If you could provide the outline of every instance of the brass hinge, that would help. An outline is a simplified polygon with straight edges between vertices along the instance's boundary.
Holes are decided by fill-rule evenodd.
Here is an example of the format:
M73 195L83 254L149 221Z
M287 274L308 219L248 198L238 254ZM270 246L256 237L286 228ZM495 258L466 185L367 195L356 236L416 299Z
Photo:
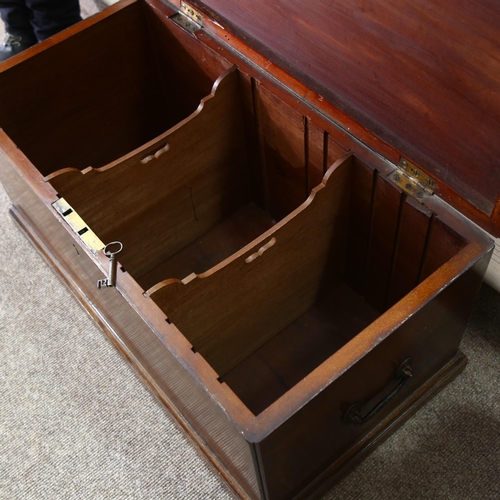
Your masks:
M87 247L94 253L96 253L103 249L105 246L97 236L87 225L74 209L69 204L64 198L61 198L52 204L52 205L56 211L60 214L70 227L80 238Z
M419 169L413 164L404 158L400 158L399 164L393 172L389 175L389 179L399 187L407 194L415 198L422 203L426 197L433 195L437 185L436 181Z
M171 21L172 20L187 31L192 34L202 28L203 24L203 15L181 0L180 5L180 11L171 17Z

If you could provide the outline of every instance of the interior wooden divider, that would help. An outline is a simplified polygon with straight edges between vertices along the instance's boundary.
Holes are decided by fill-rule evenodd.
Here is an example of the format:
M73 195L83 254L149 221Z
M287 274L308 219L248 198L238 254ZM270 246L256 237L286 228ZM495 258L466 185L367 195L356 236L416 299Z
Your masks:
M120 263L141 283L140 278L201 236L232 214L237 212L250 202L246 163L245 140L239 99L238 72L233 67L216 81L212 95L206 97L193 115L153 141L116 162L100 169L66 169L48 177L50 182L104 242L121 241L124 247L120 255ZM263 220L264 226L258 228L258 234L271 225L270 221ZM256 212L255 207L249 207L247 212Z
M195 113L140 147L101 168L64 168L45 177L87 223L103 242L120 241L125 245L119 260L124 267L145 290L165 278L183 278L192 272L203 273L243 247L299 206L307 197L312 187L320 182L326 161L332 163L346 152L306 117L299 114L259 84L233 67L217 80L211 95L205 97ZM152 31L166 28L153 19L151 23ZM174 64L180 72L187 70L181 66L187 55ZM212 65L209 73L220 67Z
M345 260L347 225L346 213L349 200L350 168L353 159L350 155L331 167L321 184L312 190L312 194L304 204L229 260L201 275L192 275L182 280L167 280L147 292L193 345L221 376L226 373L309 309L322 296L333 290L341 283Z

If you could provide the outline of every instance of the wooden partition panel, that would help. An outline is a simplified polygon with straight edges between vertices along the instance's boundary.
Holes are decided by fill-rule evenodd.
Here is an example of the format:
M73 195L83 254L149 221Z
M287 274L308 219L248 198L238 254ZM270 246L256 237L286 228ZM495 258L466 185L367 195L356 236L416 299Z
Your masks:
M121 241L124 247L119 260L130 274L140 276L160 263L214 226L249 200L244 134L240 109L237 69L232 68L214 84L214 91L191 117L139 150L102 169L87 169L82 172L70 169L55 174L48 179L55 188L79 214L103 242Z
M228 261L201 276L192 275L182 281L172 280L162 283L148 292L169 318L221 376L228 371L311 307L317 301L327 281L331 286L340 282L345 263L347 221L346 216L349 196L350 169L353 157L349 156L332 167L319 187L314 189L306 203Z

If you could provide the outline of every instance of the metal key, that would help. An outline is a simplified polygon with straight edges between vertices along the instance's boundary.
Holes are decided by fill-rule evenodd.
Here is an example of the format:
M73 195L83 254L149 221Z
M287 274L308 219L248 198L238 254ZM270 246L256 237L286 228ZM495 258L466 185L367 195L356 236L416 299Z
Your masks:
M123 248L123 244L117 240L106 245L103 251L106 256L110 257L108 275L108 277L97 281L97 287L100 289L106 287L114 287L116 284L116 271L117 265L116 256ZM115 251L110 251L109 248L114 245L118 245L118 249Z

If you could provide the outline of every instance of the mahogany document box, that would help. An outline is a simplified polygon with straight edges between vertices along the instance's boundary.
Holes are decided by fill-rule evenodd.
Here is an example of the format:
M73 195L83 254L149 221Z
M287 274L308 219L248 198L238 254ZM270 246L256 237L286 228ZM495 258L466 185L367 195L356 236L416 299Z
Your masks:
M427 2L210 0L198 1L125 0L0 65L0 169L2 182L12 200L11 215L139 374L241 498L275 500L318 497L459 372L467 361L458 347L493 247L489 234L500 235L500 142L497 137L500 119L499 7L481 3Z

